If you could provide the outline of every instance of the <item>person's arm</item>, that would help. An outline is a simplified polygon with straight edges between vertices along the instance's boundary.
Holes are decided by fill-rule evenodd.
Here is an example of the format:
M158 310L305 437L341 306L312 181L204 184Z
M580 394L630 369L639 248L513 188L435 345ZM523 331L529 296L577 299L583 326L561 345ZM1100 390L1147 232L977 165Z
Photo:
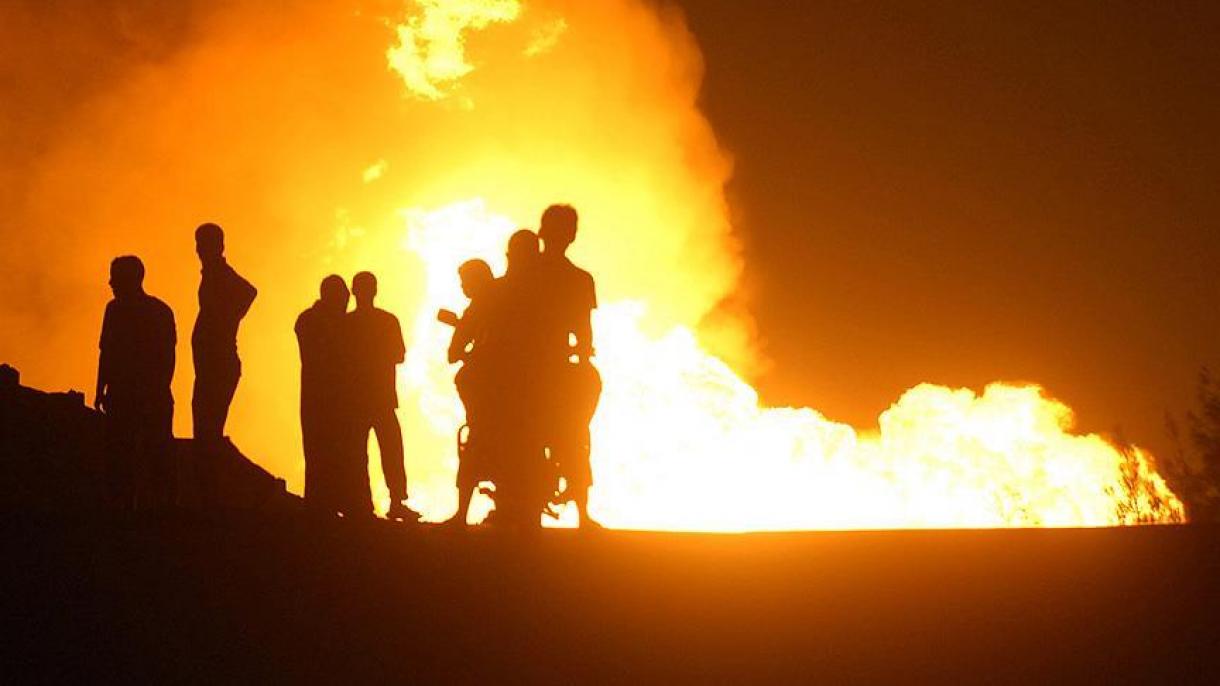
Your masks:
M583 299L580 315L574 323L573 333L576 339L576 344L574 351L582 360L592 357L595 353L593 341L591 322L591 312L597 306L594 282L590 276L587 283L586 293Z
M448 360L451 365L466 358L466 347L471 341L471 327L467 318L463 317L456 324L448 349Z
M99 344L99 353L98 368L93 407L98 410L105 412L107 404L106 396L112 373L111 369L112 365L110 347L111 312L108 304L105 312Z
M158 366L158 371L160 375L160 381L166 386L171 385L176 365L176 324L172 310L165 305L162 315L162 330L160 334L160 344Z
M393 340L395 344L393 359L395 365L402 364L405 360L405 356L406 350L403 336L400 324L397 318L391 315L391 320L393 324Z
M591 311L585 310L577 323L573 333L576 339L576 345L573 351L583 359L591 358L595 352L592 344Z
M105 412L108 404L106 397L106 393L109 382L109 365L108 352L106 348L102 348L99 355L98 370L93 406L97 410Z
M309 362L313 362L310 356L312 352L307 341L308 335L306 321L306 314L302 313L296 320L294 327L294 333L298 343L299 355L302 368Z
M257 295L257 290L252 284L242 277L234 270L232 272L233 280L234 302L239 319L245 317Z

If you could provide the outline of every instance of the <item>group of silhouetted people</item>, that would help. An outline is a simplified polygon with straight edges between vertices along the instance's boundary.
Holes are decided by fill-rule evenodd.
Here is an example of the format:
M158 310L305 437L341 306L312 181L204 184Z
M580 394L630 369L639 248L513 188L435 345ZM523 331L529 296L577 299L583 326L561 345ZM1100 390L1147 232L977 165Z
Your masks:
M590 314L597 305L593 277L565 256L577 233L578 215L570 205L553 205L544 211L537 233L520 229L508 240L506 273L496 278L486 261L463 262L457 274L469 303L461 316L443 309L438 318L454 327L447 359L462 365L454 378L467 420L459 434L458 511L450 523L465 523L476 491L494 498L496 520L515 526L536 527L542 517L568 501L575 506L582 524L588 523L587 506L592 477L589 427L601 392L601 380L590 360L594 352ZM404 361L406 350L397 317L375 306L377 280L371 272L360 272L348 284L337 274L322 279L318 301L298 316L295 326L301 361L300 415L305 462L305 503L311 512L364 518L373 515L367 448L370 432L376 437L390 503L387 518L409 521L419 516L409 508L402 432L397 416L396 367ZM172 309L143 290L144 266L134 255L114 259L109 280L115 297L107 306L102 328L95 406L105 414L110 498L117 508L143 508L174 504L174 478L169 472L172 429L176 331ZM206 504L216 486L211 465L224 444L224 428L242 370L236 343L238 329L258 292L225 261L223 229L209 222L195 229L196 250L202 266L197 317L191 340L195 375L192 403L195 450L203 465L196 486Z
M594 352L590 314L597 304L592 276L572 263L565 253L576 237L578 217L574 207L554 204L543 212L538 233L520 229L508 239L506 273L497 279L484 260L468 260L458 269L462 288L470 303L461 317L443 310L439 319L455 326L448 354L451 363L463 362L454 380L466 411L466 424L459 443L458 495L459 508L454 521L466 520L474 491L485 481L495 500L495 516L517 526L536 526L542 513L554 513L554 507L570 501L576 507L581 524L592 523L587 516L588 493L592 482L589 427L601 392L601 379L589 360Z
M143 508L172 505L177 496L175 475L170 473L174 400L170 387L175 368L177 335L173 312L165 303L143 291L145 267L138 257L128 255L113 259L110 269L110 284L114 297L106 308L101 332L95 407L106 415L107 491L112 505L122 508ZM195 376L192 402L194 435L202 467L196 486L205 501L213 495L216 457L220 450L228 411L242 371L236 345L238 327L256 297L257 290L229 265L224 256L224 234L220 226L208 222L195 229L196 251L203 269L199 289L199 311L191 337Z
M300 411L305 463L305 502L312 511L326 514L339 513L349 517L372 515L373 510L368 472L367 440L371 431L377 439L384 478L391 499L387 518L403 520L416 516L406 505L407 485L401 429L397 417L396 366L404 361L406 349L397 317L373 305L378 286L374 275L363 271L353 277L351 291L339 275L329 275L322 281L318 300L298 317L295 327L301 358L301 396ZM350 298L355 295L356 307L348 312Z

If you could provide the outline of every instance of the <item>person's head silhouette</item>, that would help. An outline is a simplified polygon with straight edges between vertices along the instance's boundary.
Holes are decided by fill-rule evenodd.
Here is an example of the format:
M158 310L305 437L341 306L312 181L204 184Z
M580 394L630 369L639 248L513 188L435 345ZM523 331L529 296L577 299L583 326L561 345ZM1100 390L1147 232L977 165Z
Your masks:
M527 229L521 229L511 234L507 248L508 271L512 272L523 269L528 269L536 260L539 254L539 240L537 234Z
M320 285L320 302L325 309L341 313L346 311L350 297L350 293L347 286L342 277L332 274L324 278Z
M145 271L142 261L134 255L116 257L111 263L109 284L116 299L123 300L143 293L143 282Z
M351 293L355 297L357 309L372 307L376 295L378 290L376 277L370 272L363 271L356 274L352 280Z
M459 266L458 272L463 293L468 298L473 300L486 292L494 281L494 276L490 267L486 262L480 259L471 259Z
M218 225L210 222L199 225L195 231L196 251L202 263L214 262L224 256L224 236L223 229Z
M576 236L578 220L577 212L572 206L565 204L555 204L545 208L540 221L539 236L546 252L562 255L574 241Z

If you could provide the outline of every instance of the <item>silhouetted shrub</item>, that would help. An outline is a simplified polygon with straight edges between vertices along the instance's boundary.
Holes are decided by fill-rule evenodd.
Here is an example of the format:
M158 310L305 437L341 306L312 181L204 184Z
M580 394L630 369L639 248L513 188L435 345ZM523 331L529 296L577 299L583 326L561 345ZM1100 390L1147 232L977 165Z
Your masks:
M1195 522L1220 522L1220 384L1208 368L1203 368L1198 377L1196 407L1185 415L1185 435L1179 422L1171 415L1166 416L1167 429L1175 445L1175 452L1158 460L1159 471L1186 506L1188 518Z

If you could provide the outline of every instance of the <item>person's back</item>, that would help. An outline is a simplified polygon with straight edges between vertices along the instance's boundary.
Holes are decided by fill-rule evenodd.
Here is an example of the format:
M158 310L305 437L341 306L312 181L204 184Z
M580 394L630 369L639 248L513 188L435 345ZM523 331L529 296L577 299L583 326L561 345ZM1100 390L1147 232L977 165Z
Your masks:
M601 378L589 359L595 354L592 337L591 312L598 306L592 275L573 264L565 254L576 237L578 218L575 209L567 205L553 205L544 210L539 231L544 247L539 269L540 279L546 284L543 323L546 331L544 349L546 376L550 402L547 406L547 445L567 485L564 497L573 500L583 524L587 521L588 490L592 484L590 423L596 410L601 391Z
M363 390L364 399L372 412L397 407L396 378L396 367L405 360L405 349L399 321L393 314L376 307L358 308L346 314L353 356L354 385Z
M588 322L591 311L597 307L594 280L590 273L574 264L564 254L544 253L540 260L540 279L545 285L545 315L542 320L546 329L543 339L546 347L544 353L551 360L567 361L573 353L581 357L590 357L592 350L591 340L576 341L575 350L570 340L583 325Z
M112 359L108 398L112 404L125 405L129 403L148 404L172 404L171 384L174 367L176 337L173 311L161 300L144 292L128 298L112 300L107 304L99 348Z
M355 485L348 475L347 463L354 460L348 434L352 433L347 383L350 376L350 364L345 333L346 311L350 295L341 277L332 274L322 281L319 300L299 315L294 328L298 340L301 363L300 415L305 466L305 502L312 511L333 514L353 507Z
M509 239L507 271L493 286L484 350L479 359L479 365L485 365L490 396L486 413L488 433L496 445L495 479L497 508L507 521L526 526L536 526L552 485L546 474L544 431L545 385L539 382L545 367L541 354L545 330L541 321L543 294L537 271L538 239L532 231L519 230Z
M302 312L298 317L294 328L298 341L302 370L302 406L340 400L335 384L348 374L348 364L344 358L345 342L341 334L345 315L342 311L335 312L329 310L319 302Z
M169 474L169 451L172 438L173 399L170 387L175 367L176 330L172 311L166 304L143 291L144 266L135 256L124 256L112 261L110 283L115 297L106 307L99 344L98 373L94 405L106 415L107 468L108 488L114 504L120 507L139 507L173 501L174 479Z
M546 284L540 277L537 257L533 256L525 265L515 269L510 268L506 274L496 280L484 315L487 319L486 356L495 360L494 364L516 378L524 378L535 374L538 363L545 358L543 352L548 346L548 327L546 323Z
M346 315L345 327L349 333L352 364L350 386L353 392L352 407L356 421L356 437L362 448L361 474L367 469L367 439L371 430L378 442L381 465L390 500L387 518L405 520L418 518L418 514L406 507L407 485L401 428L397 416L396 367L405 360L405 347L400 325L396 316L374 306L377 289L377 279L371 272L359 272L352 279L352 293L356 300L356 308Z

